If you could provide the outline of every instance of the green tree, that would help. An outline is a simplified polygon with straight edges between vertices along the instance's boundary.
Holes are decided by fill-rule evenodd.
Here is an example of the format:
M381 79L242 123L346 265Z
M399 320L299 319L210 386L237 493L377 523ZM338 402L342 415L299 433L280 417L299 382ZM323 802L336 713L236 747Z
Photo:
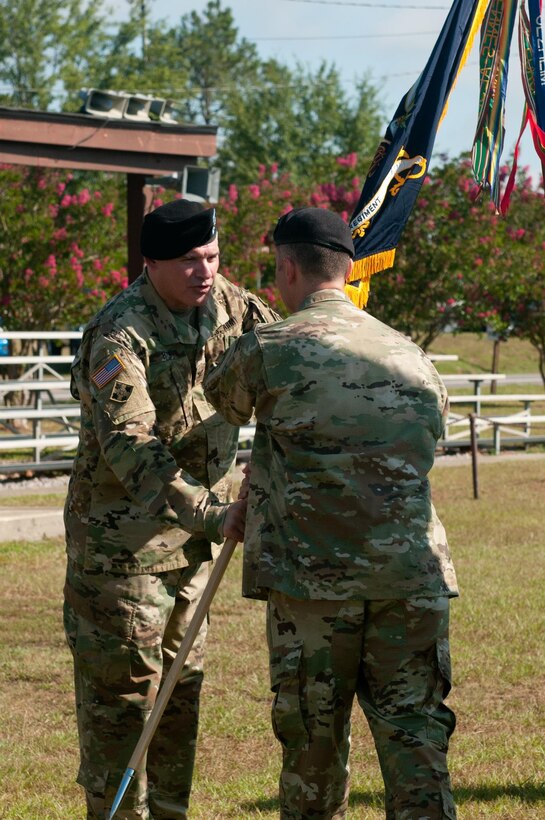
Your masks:
M47 109L57 97L64 97L63 85L70 89L79 88L83 80L91 75L90 67L99 61L106 34L103 0L19 0L15 3L10 0L0 0L0 82L9 89L0 95L0 103L6 104Z
M182 17L178 26L168 26L165 21L149 23L146 3L141 0L131 0L129 19L121 23L111 39L109 48L94 84L101 88L121 89L168 98L178 108L179 116L189 123L222 124L227 99L240 81L256 71L260 61L254 46L239 36L231 10L222 7L220 0L210 0L202 15L192 12Z
M322 63L315 72L299 64L293 70L271 59L260 66L257 77L228 99L225 118L222 122L223 134L217 160L225 177L239 184L249 184L255 177L261 163L277 163L281 173L289 173L295 182L309 185L331 179L338 156L357 151L361 170L369 165L380 135L380 117L376 93L369 80L362 80L357 87L357 104L351 103L343 89L339 73L335 67Z
M260 63L256 47L244 38L240 38L231 10L222 7L221 0L210 0L201 16L194 11L182 17L180 27L174 32L177 46L186 61L188 72L188 82L184 104L185 115L189 121L225 126L225 110L233 96L241 93L248 82L253 82Z
M150 22L148 18L148 6L140 0L131 0L129 18L121 22L111 35L105 47L100 65L96 65L91 86L104 89L123 90L132 93L139 93L171 99L185 99L189 80L187 56L179 49L175 30L167 27L164 21Z

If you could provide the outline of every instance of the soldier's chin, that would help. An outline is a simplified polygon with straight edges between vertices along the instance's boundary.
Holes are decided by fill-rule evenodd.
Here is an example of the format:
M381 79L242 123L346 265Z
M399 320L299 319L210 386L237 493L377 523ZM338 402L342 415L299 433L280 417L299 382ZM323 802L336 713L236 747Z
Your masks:
M192 296L193 296L193 304L198 305L205 301L210 293L211 289L211 286L207 286L202 288L194 288Z

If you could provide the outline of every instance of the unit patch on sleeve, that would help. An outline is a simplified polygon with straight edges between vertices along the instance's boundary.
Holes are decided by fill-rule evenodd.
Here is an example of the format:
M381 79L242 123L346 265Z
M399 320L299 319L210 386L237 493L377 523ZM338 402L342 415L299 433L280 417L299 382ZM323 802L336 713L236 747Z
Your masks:
M130 397L133 391L133 385L128 384L116 380L114 384L110 398L111 400L116 402L123 403L127 401Z
M120 372L126 368L117 355L113 354L106 362L106 363L93 373L91 377L96 386L100 388L104 387L107 384Z

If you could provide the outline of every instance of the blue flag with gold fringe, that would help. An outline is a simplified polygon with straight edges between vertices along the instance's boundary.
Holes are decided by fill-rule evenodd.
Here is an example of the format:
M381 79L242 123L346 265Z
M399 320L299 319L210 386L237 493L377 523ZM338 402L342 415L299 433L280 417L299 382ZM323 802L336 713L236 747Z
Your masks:
M396 247L424 180L439 125L446 110L449 95L471 48L473 40L481 25L489 0L454 0L452 6L426 66L416 83L402 98L377 150L365 180L360 198L350 221L355 249L355 265L346 292L355 303L362 307L366 305L371 275L393 265Z

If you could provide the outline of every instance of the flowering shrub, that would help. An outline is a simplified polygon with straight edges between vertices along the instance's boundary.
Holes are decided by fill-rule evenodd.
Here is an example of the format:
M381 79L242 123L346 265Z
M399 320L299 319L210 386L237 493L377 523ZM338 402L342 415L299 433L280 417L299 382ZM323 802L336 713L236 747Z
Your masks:
M325 184L304 186L294 184L288 174L279 175L277 165L260 166L258 179L255 183L245 186L230 185L227 193L218 204L218 220L223 274L232 281L257 293L282 313L283 307L274 284L275 261L271 245L273 231L279 217L297 207L310 206L327 208L337 211L347 222L360 195L362 182L353 174L357 159L356 153L338 159L338 171L333 181Z
M1 166L0 181L3 194L0 204L0 219L3 229L0 236L0 315L3 327L12 330L71 329L85 323L108 298L127 285L125 203L118 177L98 176L98 187L91 188L70 173L47 169L37 169L20 166Z
M268 169L261 165L257 182L246 186L230 185L227 194L218 204L218 224L221 254L221 272L231 281L255 292L275 307L282 309L279 295L274 284L275 262L271 244L274 227L278 218L293 208L308 204L308 191L291 184L288 175L277 176L277 166L273 165Z

